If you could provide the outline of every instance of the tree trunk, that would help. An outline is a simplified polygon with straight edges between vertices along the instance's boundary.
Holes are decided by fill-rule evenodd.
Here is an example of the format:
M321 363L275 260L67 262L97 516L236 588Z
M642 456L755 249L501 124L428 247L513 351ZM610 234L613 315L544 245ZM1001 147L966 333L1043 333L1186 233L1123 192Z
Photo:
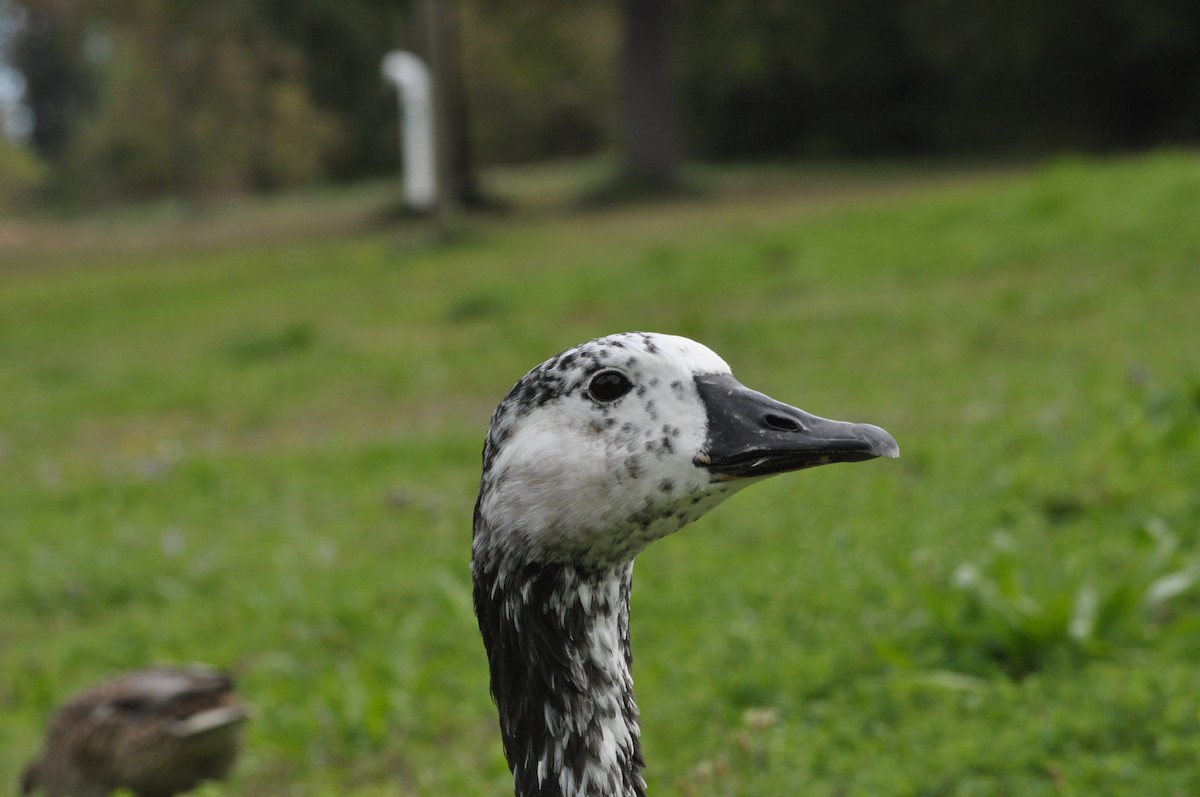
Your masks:
M459 34L460 18L456 0L424 0L422 7L426 29L426 53L433 84L435 139L439 191L436 212L443 220L453 214L458 207L473 208L486 207L492 204L481 190L471 154L467 102L464 82Z
M670 0L623 0L624 30L621 71L622 77L624 139L623 143L624 177L639 187L652 191L664 191L674 187L678 157L676 147L670 72L670 51L671 25Z
M484 196L478 181L470 143L470 122L463 66L460 31L461 27L460 3L450 2L444 12L441 26L442 38L444 86L443 92L447 113L447 123L450 127L447 133L449 185L459 203L468 208L476 208L490 205L489 199Z
M171 179L176 200L189 214L198 215L204 210L205 198L200 186L198 167L199 153L191 126L198 66L197 61L198 50L193 43L187 41L184 33L194 21L188 18L187 7L170 7L166 5L151 32L164 77L163 89L166 93L167 128L165 132L169 148Z
M425 26L426 59L431 73L437 193L434 208L435 220L444 231L457 209L455 190L456 179L454 173L455 133L454 104L451 98L448 63L450 54L447 45L447 6L451 0L424 0L421 7Z

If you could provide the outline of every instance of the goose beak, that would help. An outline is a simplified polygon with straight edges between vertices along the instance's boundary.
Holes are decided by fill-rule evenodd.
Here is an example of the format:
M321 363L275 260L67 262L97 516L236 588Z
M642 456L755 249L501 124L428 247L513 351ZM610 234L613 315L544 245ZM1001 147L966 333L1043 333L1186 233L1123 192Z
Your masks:
M695 464L705 468L720 479L753 478L840 462L858 462L879 457L898 458L899 448L893 437L879 426L830 420L813 415L745 387L729 374L708 374L695 377L696 386L707 410L708 432L705 449L695 460Z

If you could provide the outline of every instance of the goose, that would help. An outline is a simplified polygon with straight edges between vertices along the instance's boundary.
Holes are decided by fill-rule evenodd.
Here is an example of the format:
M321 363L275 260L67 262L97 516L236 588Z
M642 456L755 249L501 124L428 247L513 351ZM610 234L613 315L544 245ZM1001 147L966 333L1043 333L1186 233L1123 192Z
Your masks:
M492 415L483 450L480 487L474 513L471 558L474 605L489 667L491 693L497 706L503 748L517 797L645 797L638 708L634 699L629 629L633 560L648 544L689 524L739 490L772 475L831 463L899 456L894 438L878 426L825 420L739 384L724 360L700 343L673 335L637 332L605 336L567 350L532 369L514 385Z
M123 673L97 684L66 701L52 716L39 756L27 766L21 780L22 795L40 793L48 797L103 797L118 789L126 789L139 797L167 797L187 791L206 780L220 780L228 774L239 752L241 729L249 713L234 691L230 676L203 665L155 666Z

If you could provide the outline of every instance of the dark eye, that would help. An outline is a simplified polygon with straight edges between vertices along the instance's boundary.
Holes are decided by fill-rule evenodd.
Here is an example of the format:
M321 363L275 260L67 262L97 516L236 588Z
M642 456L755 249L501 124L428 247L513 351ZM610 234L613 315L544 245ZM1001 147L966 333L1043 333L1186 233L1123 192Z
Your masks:
M116 698L113 702L113 706L120 712L125 713L139 713L145 706L145 701L138 697L132 697L125 696Z
M607 402L614 401L629 392L632 388L632 383L625 375L617 371L609 370L601 372L594 376L588 386L588 392L596 401Z

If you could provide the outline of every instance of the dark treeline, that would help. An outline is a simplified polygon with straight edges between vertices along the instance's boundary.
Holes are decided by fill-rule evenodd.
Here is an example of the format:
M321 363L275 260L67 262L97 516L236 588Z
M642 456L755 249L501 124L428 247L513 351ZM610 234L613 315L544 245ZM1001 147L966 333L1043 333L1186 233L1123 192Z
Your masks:
M1200 133L1200 3L1185 0L808 0L791 2L689 4L682 22L690 57L682 73L694 153L711 156L746 156L769 152L850 155L1037 152L1066 149L1104 150L1198 141Z
M27 78L26 101L35 114L32 142L58 195L96 199L175 192L243 192L324 181L343 181L394 172L398 158L395 96L379 75L383 53L395 47L423 51L422 4L436 1L453 11L473 161L482 164L560 157L619 147L622 138L620 56L630 29L621 22L639 3L660 5L667 0L15 0L7 2L24 22L10 44L9 59ZM679 151L692 158L835 157L959 154L1004 155L1069 150L1100 151L1200 141L1200 4L1192 0L704 0L669 5L669 63Z

